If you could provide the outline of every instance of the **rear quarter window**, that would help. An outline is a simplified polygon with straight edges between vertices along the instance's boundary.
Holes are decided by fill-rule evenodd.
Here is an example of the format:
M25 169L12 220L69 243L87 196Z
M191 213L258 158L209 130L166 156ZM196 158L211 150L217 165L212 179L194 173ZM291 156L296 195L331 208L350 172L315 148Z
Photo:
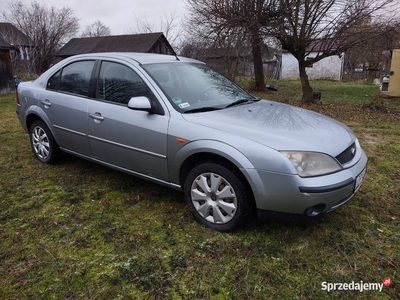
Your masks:
M47 83L47 89L52 90L58 90L59 82L61 71L57 71L53 76L51 76Z

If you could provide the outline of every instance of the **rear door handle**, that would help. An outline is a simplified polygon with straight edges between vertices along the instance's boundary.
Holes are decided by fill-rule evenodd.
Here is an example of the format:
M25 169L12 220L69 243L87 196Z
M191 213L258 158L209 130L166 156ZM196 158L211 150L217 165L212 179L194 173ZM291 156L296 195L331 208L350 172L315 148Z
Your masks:
M97 123L99 123L104 120L104 118L100 113L96 112L97 113L92 114L94 113L90 113L89 116Z
M46 99L44 100L41 101L41 103L45 106L43 107L48 108L52 105L51 104L50 100Z

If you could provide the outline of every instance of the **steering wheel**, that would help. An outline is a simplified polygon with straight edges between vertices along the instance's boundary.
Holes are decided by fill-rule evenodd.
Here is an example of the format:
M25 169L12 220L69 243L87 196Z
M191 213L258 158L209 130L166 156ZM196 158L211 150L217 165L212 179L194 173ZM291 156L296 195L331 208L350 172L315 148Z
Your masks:
M198 102L203 102L201 101L205 100L209 99L209 94L207 93L213 90L212 88L208 88L204 90L199 93L196 97L196 98Z

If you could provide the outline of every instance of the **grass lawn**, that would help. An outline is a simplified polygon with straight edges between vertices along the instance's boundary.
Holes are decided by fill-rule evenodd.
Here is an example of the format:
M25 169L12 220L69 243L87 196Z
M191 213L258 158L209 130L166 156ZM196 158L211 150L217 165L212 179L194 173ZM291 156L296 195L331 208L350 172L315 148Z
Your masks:
M341 83L325 81L313 81L312 86L322 93L322 103L302 106L331 116L345 123L354 130L369 158L368 173L363 185L354 198L340 209L319 219L301 223L284 223L251 221L234 233L218 233L203 227L196 223L186 208L182 193L67 155L61 163L54 165L45 165L36 160L30 148L28 135L23 131L16 117L14 94L0 96L0 299L338 299L400 299L400 99L384 99L384 109L372 110L363 106L374 98L378 87L358 83ZM300 106L301 89L298 81L278 81L279 92L267 92L259 96ZM391 277L393 284L378 291L322 291L322 283L381 283L384 277Z

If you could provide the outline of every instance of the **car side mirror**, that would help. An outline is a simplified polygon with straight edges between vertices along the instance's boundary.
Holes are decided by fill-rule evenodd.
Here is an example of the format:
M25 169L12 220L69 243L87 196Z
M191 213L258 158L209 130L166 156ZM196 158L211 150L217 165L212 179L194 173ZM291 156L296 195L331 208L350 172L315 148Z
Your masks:
M153 108L150 101L147 97L143 96L139 96L137 97L133 97L129 100L128 104L128 108L135 110L146 111L150 113L153 112Z

